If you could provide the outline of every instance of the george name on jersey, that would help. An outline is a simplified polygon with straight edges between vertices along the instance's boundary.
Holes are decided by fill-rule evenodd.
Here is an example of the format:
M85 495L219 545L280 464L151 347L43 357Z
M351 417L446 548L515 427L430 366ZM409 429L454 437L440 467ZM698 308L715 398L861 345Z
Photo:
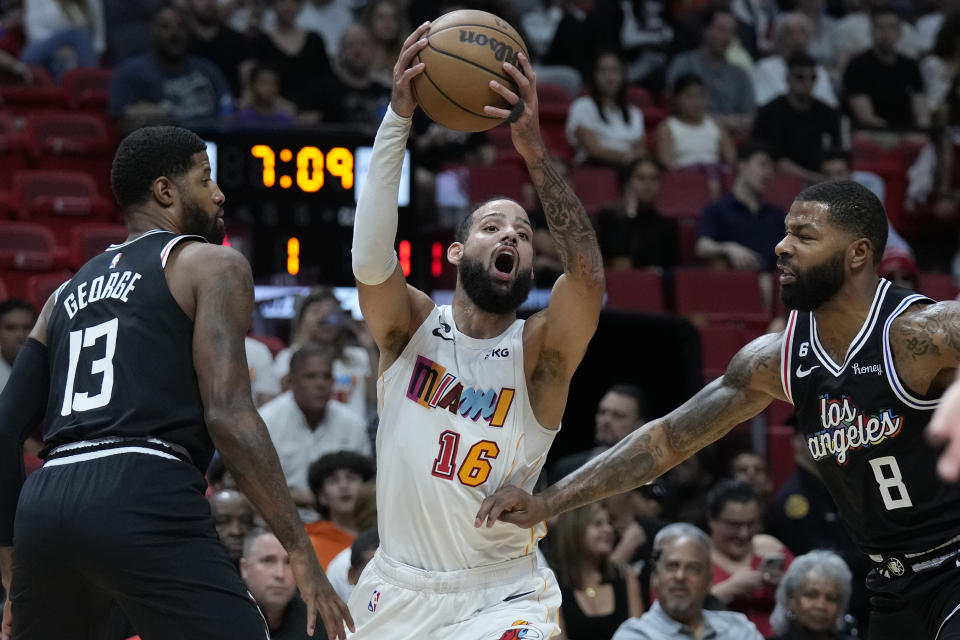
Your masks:
M501 388L499 392L491 388L485 390L466 386L459 381L457 376L449 372L447 368L423 356L418 356L407 389L407 398L423 407L445 409L452 413L476 421L481 417L494 427L502 427L509 413L515 393L515 388Z
M125 271L121 272L112 272L107 276L101 275L91 280L78 283L70 294L63 298L63 306L71 320L81 310L93 303L109 299L118 300L128 303L128 296L135 288L135 282L141 278L141 274L133 271Z
M830 399L828 394L820 397L820 412L821 430L812 434L808 434L808 449L816 461L833 456L839 465L846 465L849 452L877 445L887 439L898 435L903 424L903 418L887 409L880 413L866 414L860 411L847 395L840 400Z

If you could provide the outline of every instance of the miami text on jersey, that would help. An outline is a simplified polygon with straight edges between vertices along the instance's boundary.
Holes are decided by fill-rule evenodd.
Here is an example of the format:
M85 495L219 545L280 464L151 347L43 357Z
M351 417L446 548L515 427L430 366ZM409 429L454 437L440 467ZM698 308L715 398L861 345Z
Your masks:
M514 389L502 387L498 393L492 388L485 390L465 386L457 380L457 376L447 372L447 368L423 356L418 356L408 385L407 398L425 407L446 409L451 413L476 421L481 417L489 422L490 426L502 427L510 410L515 393Z
M868 415L862 414L846 395L841 400L831 399L826 395L820 397L820 414L821 430L808 436L808 447L814 459L818 461L832 455L840 465L846 464L848 451L874 446L890 437L895 437L902 427L903 419L888 409L878 414Z

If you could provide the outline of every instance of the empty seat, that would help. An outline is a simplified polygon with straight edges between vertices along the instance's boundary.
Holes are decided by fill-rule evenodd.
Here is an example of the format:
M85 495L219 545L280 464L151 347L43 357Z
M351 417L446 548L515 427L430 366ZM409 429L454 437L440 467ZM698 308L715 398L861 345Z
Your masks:
M68 71L64 74L62 85L71 107L79 109L106 111L108 104L109 86L113 70L101 68L76 68Z
M548 83L537 84L537 92L539 107L539 114L541 122L556 122L565 123L571 100L570 96L566 88L560 85Z
M765 306L757 272L736 270L720 271L701 269L678 269L675 273L675 288L676 312L682 315L700 317L710 323L735 321L752 327L768 323L771 315Z
M663 292L662 273L659 268L643 269L609 270L606 273L607 306L613 309L650 312L661 312L665 311Z
M128 234L126 226L114 224L85 224L74 226L71 230L69 245L69 263L71 268L78 269L95 256L101 253L112 244L120 244L125 240Z
M89 114L62 112L43 112L29 115L26 122L26 134L32 151L39 155L90 155L111 152L110 138L108 132L101 119Z
M29 222L7 221L0 221L0 270L49 270L59 265L55 239L53 233L43 225Z
M706 380L711 380L722 376L732 358L744 344L743 334L738 328L728 325L706 325L699 328L702 347L703 372Z
M39 221L62 217L106 219L112 211L111 201L101 197L94 179L86 173L62 170L41 170L18 171L13 177L12 204L20 217Z
M505 171L501 166L467 165L468 171L468 189L470 205L475 205L493 198L502 196L510 198L522 203L525 198L524 185L527 181L525 174L517 171Z
M682 169L664 172L661 176L661 181L657 204L659 211L665 215L675 217L682 217L699 216L705 207L712 199L708 178L704 172L697 170Z
M957 298L958 290L954 282L951 274L943 273L923 272L919 274L918 283L918 292L935 300L942 301L953 300Z
M572 180L574 190L586 210L590 213L594 213L604 207L615 205L619 197L619 186L616 172L612 168L596 167L576 167L573 171Z
M38 110L49 109L60 109L67 106L66 93L61 87L55 85L48 71L44 67L32 65L31 70L32 78L30 84L10 83L0 82L0 102L7 108L17 113L25 113Z
M2 158L3 169L0 173L0 189L9 189L12 184L12 176L14 172L28 167L28 156L26 150L26 141L22 132L18 129L17 122L8 112L0 111L0 158Z
M60 285L71 277L71 273L67 271L58 271L54 272L48 272L31 275L27 278L26 285L26 297L38 310L42 308L46 301L50 296Z
M770 184L765 195L766 200L785 211L788 211L798 193L804 188L804 181L798 176L782 172L777 172Z

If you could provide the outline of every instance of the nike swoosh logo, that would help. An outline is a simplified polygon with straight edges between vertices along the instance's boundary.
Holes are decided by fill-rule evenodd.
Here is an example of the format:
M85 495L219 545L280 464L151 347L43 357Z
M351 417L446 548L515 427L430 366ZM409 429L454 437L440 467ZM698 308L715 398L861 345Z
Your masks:
M809 375L814 369L819 368L820 365L815 365L805 370L802 369L802 365L798 365L796 372L796 376L799 378L803 378Z
M440 338L444 340L453 341L453 338L442 334L441 329L438 327L433 330L432 334L435 336Z
M531 594L535 592L535 590L532 590L527 592L518 594L512 595L504 599L503 602L506 602L514 600L525 596Z

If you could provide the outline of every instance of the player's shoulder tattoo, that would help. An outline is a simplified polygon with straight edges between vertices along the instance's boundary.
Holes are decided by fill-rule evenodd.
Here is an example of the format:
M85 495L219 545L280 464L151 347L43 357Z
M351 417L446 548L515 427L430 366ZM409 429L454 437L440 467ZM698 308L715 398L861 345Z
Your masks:
M781 356L781 347L784 337L782 332L762 335L746 345L733 357L725 374L724 383L736 388L759 387L765 387L769 384L779 385L780 379L779 367Z
M940 358L946 349L960 355L960 303L953 301L946 301L932 304L921 303L914 305L895 320L891 328L891 340L898 349L906 352L914 360L929 357Z

